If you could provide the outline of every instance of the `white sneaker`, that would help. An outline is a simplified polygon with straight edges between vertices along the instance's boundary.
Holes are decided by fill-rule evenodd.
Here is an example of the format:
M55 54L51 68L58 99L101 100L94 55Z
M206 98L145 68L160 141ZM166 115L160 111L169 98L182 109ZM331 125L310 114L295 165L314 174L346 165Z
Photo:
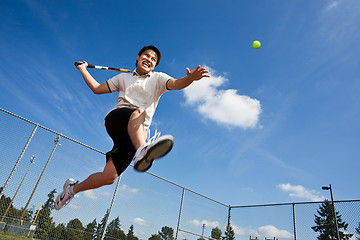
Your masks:
M172 148L174 144L174 140L172 135L166 135L159 137L160 135L161 134L156 132L154 136L145 143L145 144L138 148L135 154L133 159L134 161L134 166L135 170L143 172L147 170L151 167L154 160L158 158L162 157L168 153Z
M75 179L70 178L64 183L63 188L63 192L57 196L55 203L55 209L58 210L67 205L71 200L73 198L77 195L75 194L71 194L71 190L70 192L71 187L77 183L79 182L74 180Z

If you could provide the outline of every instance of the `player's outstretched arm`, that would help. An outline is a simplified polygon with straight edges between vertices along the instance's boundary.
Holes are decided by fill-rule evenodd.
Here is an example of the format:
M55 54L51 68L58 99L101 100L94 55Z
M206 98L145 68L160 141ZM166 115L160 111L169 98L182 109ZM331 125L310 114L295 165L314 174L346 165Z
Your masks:
M193 81L197 81L200 80L205 77L209 77L211 76L207 75L208 72L209 71L199 65L194 69L190 71L190 69L188 68L186 69L187 75L187 76L182 78L176 79L170 79L167 83L167 88L171 90L178 90L183 89L190 85Z
M110 91L106 83L107 82L104 82L101 84L98 83L91 75L87 70L88 63L85 61L83 61L82 64L76 66L76 67L80 72L86 83L91 90L96 94L102 94L109 93Z

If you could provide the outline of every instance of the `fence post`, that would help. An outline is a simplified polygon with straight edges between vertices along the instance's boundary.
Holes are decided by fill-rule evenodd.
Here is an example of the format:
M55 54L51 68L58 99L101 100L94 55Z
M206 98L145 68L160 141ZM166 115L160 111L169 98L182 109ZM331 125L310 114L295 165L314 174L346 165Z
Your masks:
M181 201L179 213L177 228L175 240L179 239L178 238L178 234L180 227L180 223L182 211L183 205L184 196L185 192L185 188L183 188Z
M33 155L30 161L30 164L21 182L18 187L18 188L10 202L0 222L3 222L15 198L18 192L24 181L26 176L29 171L31 166L34 162L36 156L34 155Z
M121 173L118 179L117 185L114 192L112 200L109 211L109 213L106 219L104 229L102 235L101 240L103 240L105 236L108 224L108 223L111 213L117 192L120 182L122 174Z
M229 234L230 230L231 224L230 226L231 222L231 207L229 204L228 211L228 218L227 229L226 229Z
M53 155L58 145L59 145L60 136L59 134L55 140L54 139L55 145L49 158L48 159L48 160L37 182L29 199L24 209L20 218L20 222L24 216L28 206L29 205L32 198L37 188L44 173L49 163L49 162Z
M25 152L33 137L38 127L38 124L36 124L28 140L19 157L12 171L9 176L0 193L0 200L2 196L13 175L17 168Z
M296 237L296 225L295 210L295 203L292 203L293 213L293 217L294 231L294 240L298 239Z

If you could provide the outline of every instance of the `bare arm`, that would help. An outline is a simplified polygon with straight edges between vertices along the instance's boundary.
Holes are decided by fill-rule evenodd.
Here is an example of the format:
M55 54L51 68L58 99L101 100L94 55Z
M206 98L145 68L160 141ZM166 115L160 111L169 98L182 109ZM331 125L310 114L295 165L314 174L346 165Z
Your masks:
M110 91L108 87L106 82L104 82L101 84L98 83L91 75L87 70L87 66L88 66L87 62L84 61L83 63L75 67L80 71L80 72L83 78L90 89L96 94L101 94L110 93Z
M199 65L194 69L190 71L190 69L188 68L186 69L187 73L187 76L182 78L176 79L170 79L167 83L167 88L171 90L180 90L185 88L189 86L193 81L197 81L203 78L204 77L210 77L210 76L205 74L209 72L207 70Z

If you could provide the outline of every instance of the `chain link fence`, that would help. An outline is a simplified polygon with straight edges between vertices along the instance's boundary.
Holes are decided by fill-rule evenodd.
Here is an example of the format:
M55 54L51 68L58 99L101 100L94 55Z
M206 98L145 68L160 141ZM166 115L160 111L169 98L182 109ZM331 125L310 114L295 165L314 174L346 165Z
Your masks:
M53 202L68 177L82 180L95 171L102 171L105 161L103 152L0 108L0 193L0 240L9 235L18 237L13 239L31 238L36 239L111 239L134 240L142 239L161 240L186 239L190 240L207 239L296 239L315 239L320 235L311 228L315 226L314 217L323 202L277 204L244 206L232 206L215 200L148 172L144 173L126 170L115 184L83 192L61 211L55 211ZM334 206L348 226L340 231L352 234L348 239L359 239L360 227L360 199L350 201L336 201Z

